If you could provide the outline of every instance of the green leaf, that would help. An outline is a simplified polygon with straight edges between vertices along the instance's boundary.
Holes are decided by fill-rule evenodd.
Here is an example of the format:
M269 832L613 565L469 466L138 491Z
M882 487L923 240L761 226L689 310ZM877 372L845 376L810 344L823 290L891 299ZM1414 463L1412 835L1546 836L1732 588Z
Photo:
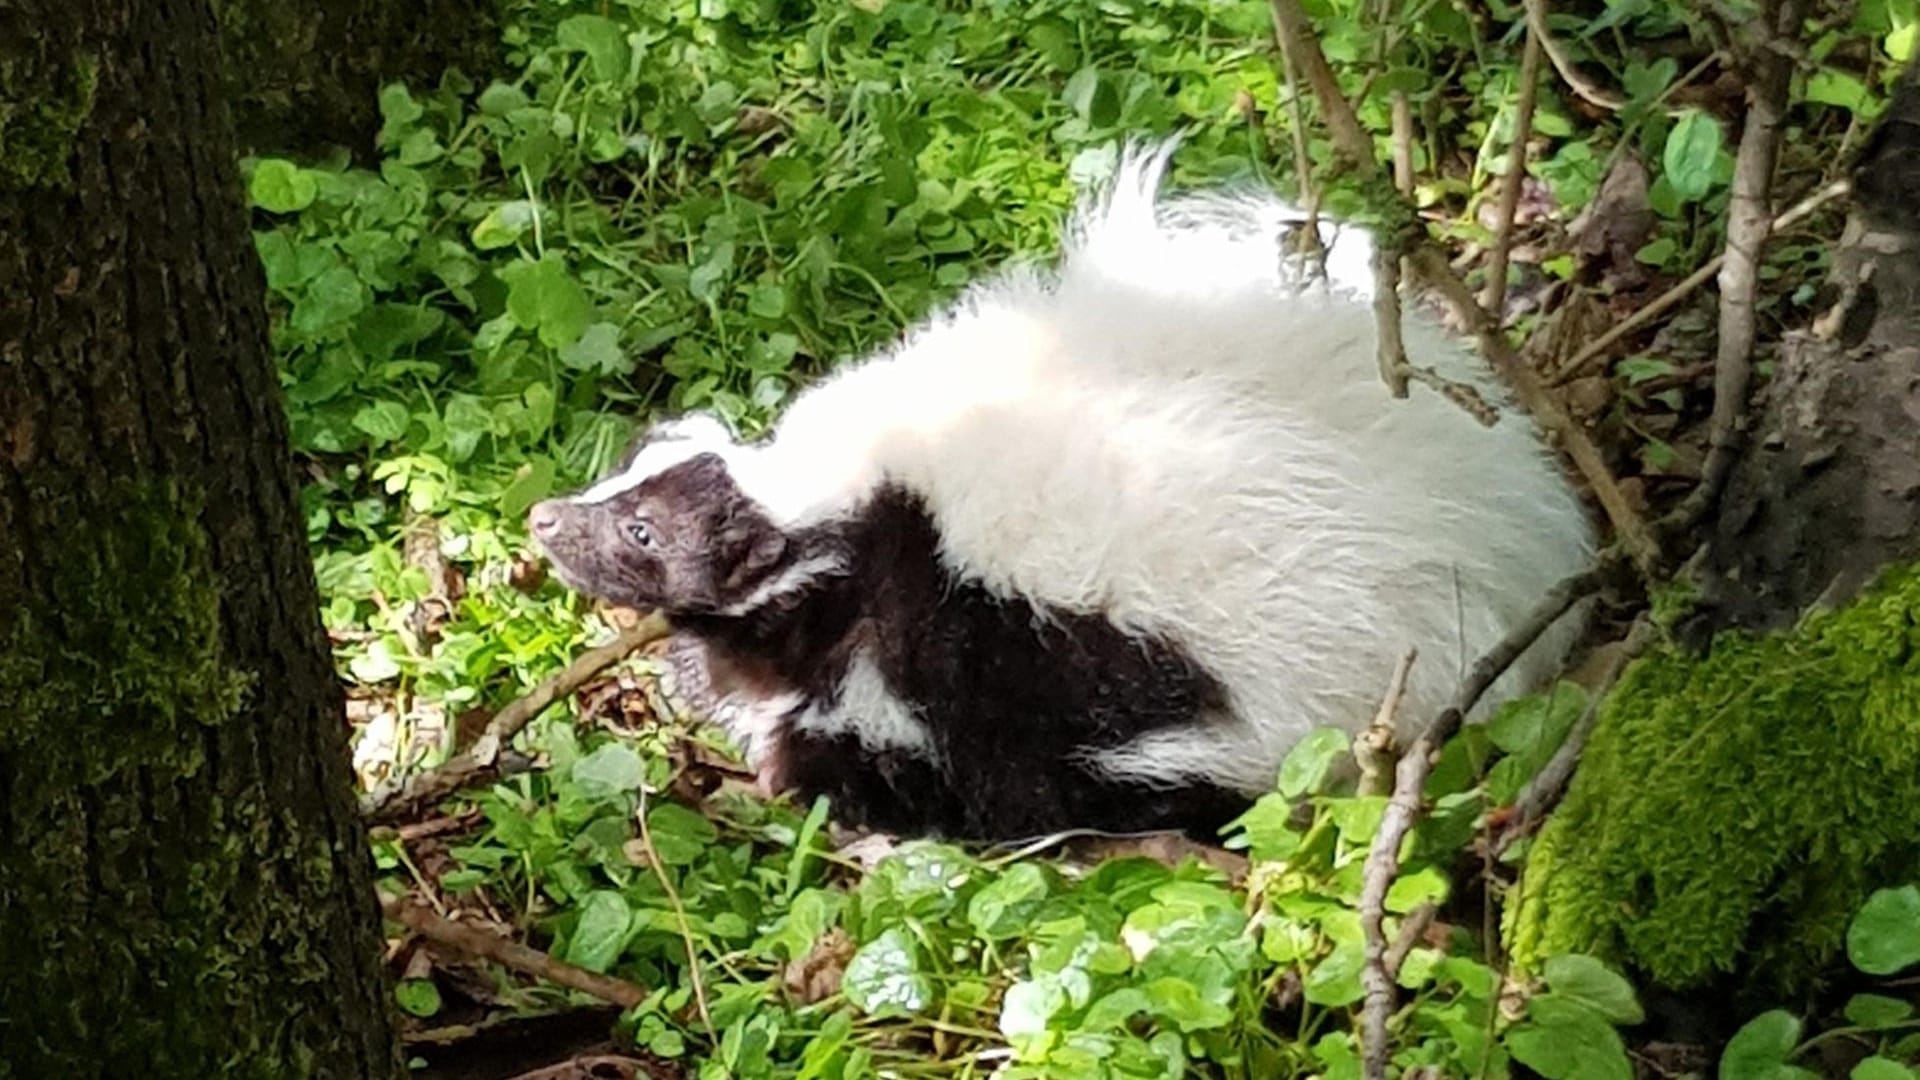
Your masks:
M918 946L904 929L895 926L860 948L848 965L843 978L843 988L849 1000L862 1011L874 1016L910 1015L922 1012L932 1004L934 993L931 980L920 968Z
M1699 109L1688 109L1669 131L1663 154L1666 177L1682 200L1694 201L1702 198L1713 189L1716 179L1716 164L1723 145L1724 134L1719 120Z
M714 825L703 816L677 803L659 801L650 807L647 816L649 834L661 861L670 866L685 866L697 862L718 840L718 832Z
M1069 997L1053 978L1022 980L1009 987L1003 999L999 1022L1000 1031L1010 1038L1028 1037L1043 1034L1052 1018L1069 1006Z
M1877 994L1864 993L1851 996L1844 1009L1845 1018L1852 1024L1871 1029L1891 1028L1912 1017L1915 1008L1910 1002Z
M270 158L257 163L249 182L249 195L255 206L273 213L290 213L305 209L312 204L318 193L317 183L311 175L293 163L282 159Z
M1505 1037L1506 1046L1516 1059L1549 1080L1633 1080L1634 1071L1623 1040L1606 1019L1583 1003L1553 992L1533 998L1528 1004L1528 1021L1510 1030Z
M1183 1033L1221 1027L1233 1018L1232 1010L1223 1005L1205 998L1192 982L1179 978L1163 977L1148 982L1141 989L1151 1003L1152 1011L1172 1023Z
M619 327L607 322L595 322L574 343L560 350L559 357L562 363L573 369L590 371L605 375L625 374L633 369L635 361L620 348Z
M968 908L968 920L982 939L993 940L1011 937L1027 929L1031 919L1050 894L1050 883L1044 870L1035 863L1021 862L1015 864L973 896Z
M1310 732L1289 751L1281 764L1278 777L1278 790L1285 797L1293 799L1317 790L1334 762L1349 750L1350 735L1340 728L1322 727Z
M1442 904L1450 892L1450 882L1445 872L1438 866L1428 865L1401 874L1390 886L1385 901L1385 909L1390 913L1404 914L1427 902Z
M1108 993L1094 1002L1079 1023L1080 1030L1098 1033L1122 1028L1136 1014L1153 1010L1153 1004L1147 993L1139 987L1127 986Z
M1308 1003L1331 1007L1340 1007L1359 1001L1364 995L1361 977L1365 962L1364 945L1356 942L1339 945L1308 973L1303 985L1303 997Z
M520 519L533 504L547 497L553 488L556 470L552 460L542 456L534 458L517 470L514 479L502 495L500 513L512 519Z
M1635 252L1635 261L1654 266L1663 266L1674 257L1678 249L1677 242L1670 236L1661 236L1644 245Z
M570 16L558 23L555 39L562 48L584 52L588 56L596 78L604 83L624 79L629 67L630 51L625 34L617 23L603 16L592 14Z
M583 290L567 271L558 256L550 254L536 262L523 260L502 269L499 274L508 284L507 311L522 329L536 330L543 343L556 350L563 349L577 341L592 323L593 309Z
M1914 1080L1916 1073L1907 1066L1888 1058L1875 1055L1862 1060L1854 1066L1849 1075L1850 1080Z
M1721 1055L1718 1075L1721 1080L1773 1080L1786 1074L1787 1062L1800 1040L1801 1020L1785 1010L1773 1010L1756 1016L1736 1032Z
M1881 889L1872 894L1850 923L1846 940L1848 957L1858 969L1871 975L1891 975L1920 961L1920 887L1908 885L1897 888Z
M345 330L370 301L370 292L351 269L337 265L322 272L310 282L289 316L289 324L296 332L311 337L319 337Z
M398 401L381 400L364 405L354 413L352 422L355 428L368 435L377 446L400 440L406 433L411 417L407 407Z
M491 431L491 415L479 398L469 394L455 394L448 401L443 412L450 458L456 463L463 462L472 456L479 444Z
M604 973L610 968L625 946L632 920L632 912L625 898L618 892L602 889L589 893L581 907L574 931L567 941L564 960L591 971Z
M607 743L575 763L570 775L571 782L581 795L592 800L611 800L638 790L645 780L645 765L639 754L625 743Z
M1581 1002L1615 1024L1639 1024L1645 1017L1631 984L1596 958L1576 953L1549 957L1544 966L1544 977L1554 993Z
M536 206L525 200L509 200L496 206L471 230L471 240L478 250L492 250L512 246L533 226L537 212Z
M1868 90L1864 83L1852 74L1831 68L1824 68L1809 75L1806 81L1805 96L1808 101L1843 108L1851 112L1859 112L1868 99Z
M430 1017L438 1013L442 1006L441 996L435 983L430 978L404 978L396 983L394 991L395 1001L403 1011L418 1017Z
M490 116L503 117L530 104L530 100L526 94L516 86L499 82L493 82L476 99L476 104L482 113Z
M1113 81L1093 66L1088 66L1075 73L1065 86L1063 95L1067 103L1091 128L1109 128L1119 119L1121 104L1118 90Z

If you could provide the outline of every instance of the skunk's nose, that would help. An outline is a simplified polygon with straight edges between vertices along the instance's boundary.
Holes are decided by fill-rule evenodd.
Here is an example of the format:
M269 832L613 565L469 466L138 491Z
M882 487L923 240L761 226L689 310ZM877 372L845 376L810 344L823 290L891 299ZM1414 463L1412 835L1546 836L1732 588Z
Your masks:
M528 516L529 529L535 537L544 537L550 535L559 525L562 515L561 507L557 500L548 500L535 504L530 510Z

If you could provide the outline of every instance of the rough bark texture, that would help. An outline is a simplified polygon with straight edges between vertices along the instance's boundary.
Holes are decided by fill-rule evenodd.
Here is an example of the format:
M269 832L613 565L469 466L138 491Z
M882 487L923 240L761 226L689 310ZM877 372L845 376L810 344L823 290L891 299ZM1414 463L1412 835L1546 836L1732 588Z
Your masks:
M308 0L212 0L225 58L223 86L234 106L241 151L315 157L331 147L342 147L361 160L372 160L374 134L381 129L376 93L384 82L403 81L417 90L431 89L449 67L477 77L496 67L498 59L497 0Z
M0 1077L395 1076L401 1071L386 1009L369 853L350 798L340 694L328 662L268 343L261 280L237 183L230 123L218 100L217 26L206 0L0 0L0 284Z
M1835 253L1832 280L1839 301L1812 331L1788 338L1754 424L1756 437L1729 480L1702 575L1702 601L1690 629L1696 637L1731 626L1768 630L1791 622L1810 605L1836 605L1850 598L1889 564L1920 554L1920 209L1920 69L1910 69L1855 170L1855 210Z

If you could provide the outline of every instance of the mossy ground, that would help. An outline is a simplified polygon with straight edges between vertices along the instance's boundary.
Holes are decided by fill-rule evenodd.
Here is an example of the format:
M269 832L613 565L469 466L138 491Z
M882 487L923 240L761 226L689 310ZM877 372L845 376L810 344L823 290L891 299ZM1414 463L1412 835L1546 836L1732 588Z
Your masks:
M1683 989L1731 973L1761 992L1801 985L1841 948L1848 919L1873 887L1920 873L1920 567L1905 566L1842 610L1812 613L1790 632L1772 635L1724 634L1700 657L1667 646L1635 663L1611 695L1565 802L1534 843L1524 875L1507 907L1505 930L1515 957L1523 966L1557 952L1592 951L1632 964L1662 984Z

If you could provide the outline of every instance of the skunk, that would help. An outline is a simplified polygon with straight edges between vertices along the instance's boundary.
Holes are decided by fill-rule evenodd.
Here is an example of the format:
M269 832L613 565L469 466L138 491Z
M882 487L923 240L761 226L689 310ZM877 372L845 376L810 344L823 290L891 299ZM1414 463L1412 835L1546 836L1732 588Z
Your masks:
M1273 785L1281 758L1312 727L1364 727L1403 651L1419 646L1400 714L1421 724L1445 702L1466 662L1500 639L1557 580L1589 563L1595 542L1581 502L1524 417L1508 410L1488 428L1436 393L1392 401L1377 373L1364 232L1331 232L1330 287L1313 283L1283 254L1282 237L1302 216L1272 195L1247 191L1161 196L1170 145L1125 152L1107 189L1082 201L1055 269L1010 268L919 325L885 353L843 368L796 397L765 439L741 444L715 419L691 415L646 431L611 475L579 493L532 507L528 527L562 581L584 594L665 613L677 630L669 664L680 689L737 740L766 790L826 796L842 822L895 833L1000 841L1063 831L1217 830ZM1410 358L1501 400L1478 362L1437 327L1409 318L1404 334ZM1569 619L1530 650L1488 697L1514 694L1550 674L1578 629Z

